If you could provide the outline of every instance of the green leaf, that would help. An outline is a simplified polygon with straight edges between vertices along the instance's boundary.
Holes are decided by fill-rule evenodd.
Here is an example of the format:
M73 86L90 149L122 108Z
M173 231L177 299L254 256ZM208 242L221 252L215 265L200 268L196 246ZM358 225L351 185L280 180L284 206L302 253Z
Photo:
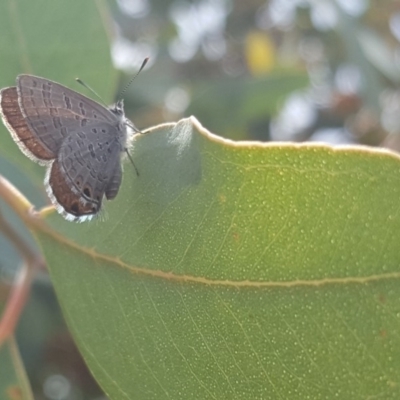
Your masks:
M6 400L17 400L21 399L28 400L33 400L33 395L27 379L26 372L23 366L17 346L14 338L9 338L0 349L0 398Z
M111 399L250 399L391 398L399 398L400 350L399 322L400 314L399 263L400 219L398 201L400 194L400 158L393 153L361 147L332 147L314 144L268 144L226 141L209 133L193 118L174 124L163 125L136 137L132 155L140 174L126 161L123 184L118 197L105 205L103 217L93 222L80 224L69 223L54 213L48 220L49 226L31 223L45 254L53 281L68 323L93 374Z

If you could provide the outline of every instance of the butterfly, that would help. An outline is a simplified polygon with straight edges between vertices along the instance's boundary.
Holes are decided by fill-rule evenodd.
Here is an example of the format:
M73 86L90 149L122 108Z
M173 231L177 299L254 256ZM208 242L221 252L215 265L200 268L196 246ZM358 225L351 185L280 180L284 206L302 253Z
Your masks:
M109 201L117 196L122 180L122 171L121 160L124 153L128 153L132 130L139 132L125 116L122 99L110 107L106 107L79 93L50 80L30 75L19 75L16 80L16 87L3 88L0 92L0 112L4 123L22 152L31 159L47 168L44 182L47 194L58 212L70 221L87 221L100 212L104 197ZM147 60L146 58L139 71L143 68Z

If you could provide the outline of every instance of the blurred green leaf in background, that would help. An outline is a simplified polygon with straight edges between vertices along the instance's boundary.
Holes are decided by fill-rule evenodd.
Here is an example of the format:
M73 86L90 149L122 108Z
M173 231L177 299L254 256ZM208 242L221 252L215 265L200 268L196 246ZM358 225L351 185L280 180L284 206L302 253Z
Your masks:
M79 76L111 104L147 56L151 62L124 94L127 115L145 134L135 138L132 154L140 173L138 177L129 162L124 162L124 181L117 199L106 203L101 216L88 224L73 224L54 213L42 223L30 218L21 221L3 201L0 212L34 251L44 253L52 282L43 272L37 276L10 350L11 338L0 352L0 397L17 395L10 388L21 387L35 399L169 399L399 398L400 348L399 338L400 216L398 211L400 160L396 154L380 149L292 143L305 141L383 147L398 151L400 96L398 91L400 15L396 2L352 0L300 1L269 0L248 2L224 0L171 1L129 0L81 2L6 0L0 4L0 87L13 86L18 73L29 73L49 78L90 96L74 79ZM0 173L16 186L38 209L48 203L42 185L44 170L21 154L4 126L0 126ZM8 287L23 260L4 235L0 235L1 308L6 302ZM55 291L69 329L65 327L52 287Z

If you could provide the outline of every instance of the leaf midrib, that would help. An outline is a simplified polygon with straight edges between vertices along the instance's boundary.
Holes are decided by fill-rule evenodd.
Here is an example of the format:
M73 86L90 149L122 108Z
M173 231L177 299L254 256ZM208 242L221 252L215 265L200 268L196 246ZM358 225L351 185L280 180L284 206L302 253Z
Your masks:
M210 286L218 286L238 288L289 288L305 286L319 287L321 286L343 284L365 284L378 281L393 279L400 279L400 272L390 272L365 276L335 277L316 279L302 279L286 281L260 281L240 280L242 281L212 279L205 277L182 274L177 274L160 270L155 270L131 265L123 261L119 258L100 253L93 248L89 248L82 246L60 234L52 229L42 221L30 219L31 228L37 233L39 232L48 236L53 240L95 260L104 261L117 267L127 270L133 274L147 276L165 280L183 283L199 284Z

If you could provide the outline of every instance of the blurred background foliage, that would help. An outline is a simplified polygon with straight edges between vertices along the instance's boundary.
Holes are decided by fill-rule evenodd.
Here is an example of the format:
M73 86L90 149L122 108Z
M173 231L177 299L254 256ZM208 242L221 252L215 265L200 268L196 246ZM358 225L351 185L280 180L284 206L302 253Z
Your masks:
M256 139L266 141L323 141L335 144L362 144L397 148L398 137L400 61L400 1L334 0L281 0L257 1L203 0L188 2L182 1L118 0L112 9L117 28L111 51L114 65L129 77L139 60L150 54L152 67L141 76L129 90L128 105L133 120L141 127L165 121L171 121L193 114L210 130L222 136L240 140ZM134 102L141 98L141 107Z
M399 132L400 128L400 1L390 0L196 0L191 1L171 0L109 0L110 17L105 25L111 36L110 55L115 68L121 71L117 97L145 57L150 57L149 65L124 95L127 114L141 130L168 121L176 121L184 116L195 115L206 128L219 135L236 140L289 141L322 141L334 144L363 144L400 150ZM18 343L36 399L102 399L106 398L86 369L66 329L48 279L43 276L37 280L17 332ZM3 282L12 281L10 270L18 264L17 255L11 252L2 258L1 271ZM3 283L0 289L0 304L6 300L7 284ZM79 71L71 71L71 76L79 75Z

